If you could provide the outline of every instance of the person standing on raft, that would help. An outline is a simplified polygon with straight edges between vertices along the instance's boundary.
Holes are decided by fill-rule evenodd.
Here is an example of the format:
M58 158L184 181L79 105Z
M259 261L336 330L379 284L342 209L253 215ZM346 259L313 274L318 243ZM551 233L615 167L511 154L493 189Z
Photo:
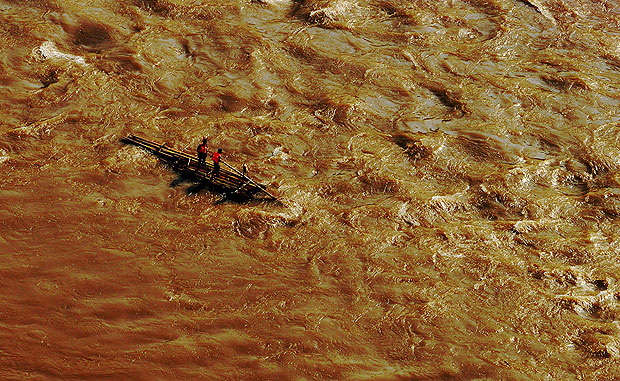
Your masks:
M219 175L220 166L220 162L222 150L221 148L218 148L217 152L214 152L212 156L213 164L213 169L211 173L211 178L212 178L217 175Z
M202 143L197 147L198 165L200 166L205 164L205 161L208 155L207 137L204 137Z

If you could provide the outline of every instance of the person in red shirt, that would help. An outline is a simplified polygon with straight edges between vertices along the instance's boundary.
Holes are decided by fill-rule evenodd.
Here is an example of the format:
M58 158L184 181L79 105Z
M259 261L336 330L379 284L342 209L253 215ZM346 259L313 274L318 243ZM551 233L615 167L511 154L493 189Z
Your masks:
M211 178L219 174L222 149L218 148L217 152L214 152L212 156L213 164L213 170L211 173Z
M197 147L198 165L204 165L206 159L208 155L207 137L204 137L202 143Z

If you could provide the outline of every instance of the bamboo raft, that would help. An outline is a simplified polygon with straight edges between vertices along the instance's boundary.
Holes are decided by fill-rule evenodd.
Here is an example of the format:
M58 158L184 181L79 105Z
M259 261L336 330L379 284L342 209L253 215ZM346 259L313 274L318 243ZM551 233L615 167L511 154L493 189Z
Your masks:
M162 161L169 165L178 173L183 176L201 183L213 190L225 194L225 198L244 199L254 198L257 194L262 194L272 200L279 201L278 199L266 190L264 186L253 180L245 174L235 169L231 166L220 160L221 168L217 175L212 177L211 173L214 167L210 160L206 160L205 163L199 165L197 157L174 149L166 146L166 143L161 144L132 134L122 139L123 143L137 146L153 154ZM227 167L228 169L223 168L222 165Z

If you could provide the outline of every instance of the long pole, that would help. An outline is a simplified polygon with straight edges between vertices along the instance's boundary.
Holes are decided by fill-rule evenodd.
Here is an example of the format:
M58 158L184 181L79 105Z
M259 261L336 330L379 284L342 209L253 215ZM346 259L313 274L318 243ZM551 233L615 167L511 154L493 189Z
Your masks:
M271 197L272 199L282 203L279 199L270 193L263 187L244 174L239 171L222 160L219 161L235 172L252 183L256 186L263 192Z

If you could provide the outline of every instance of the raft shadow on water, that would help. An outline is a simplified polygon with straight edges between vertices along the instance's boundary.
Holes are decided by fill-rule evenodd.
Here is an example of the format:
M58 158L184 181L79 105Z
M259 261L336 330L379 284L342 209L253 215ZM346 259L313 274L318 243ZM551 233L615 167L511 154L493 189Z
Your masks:
M206 183L198 181L187 176L179 175L168 185L172 188L176 188L180 186L186 184L190 184L185 190L186 196L191 196L202 192L207 191L219 194L219 192L216 192L214 188L210 187Z
M190 184L185 190L186 196L194 196L204 192L209 192L220 196L222 197L213 203L217 205L228 202L239 204L256 204L266 201L261 199L246 199L242 197L236 197L229 193L223 193L203 182L197 181L187 176L182 175L178 175L175 179L170 182L169 186L173 189L185 184Z
M205 190L211 190L207 185L202 182L198 182L186 176L180 175L171 182L169 186L173 188L186 184L190 184L185 191L186 195L191 195L199 193Z

